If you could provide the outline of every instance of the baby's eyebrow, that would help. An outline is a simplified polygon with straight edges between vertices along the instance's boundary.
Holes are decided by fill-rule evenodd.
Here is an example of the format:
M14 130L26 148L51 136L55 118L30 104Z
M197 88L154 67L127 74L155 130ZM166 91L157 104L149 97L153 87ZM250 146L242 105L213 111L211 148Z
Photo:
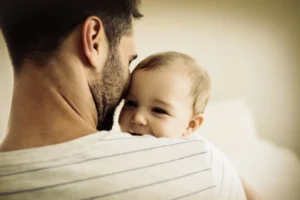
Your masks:
M161 104L169 108L170 109L174 109L174 108L171 104L160 99L155 98L154 101L156 103Z

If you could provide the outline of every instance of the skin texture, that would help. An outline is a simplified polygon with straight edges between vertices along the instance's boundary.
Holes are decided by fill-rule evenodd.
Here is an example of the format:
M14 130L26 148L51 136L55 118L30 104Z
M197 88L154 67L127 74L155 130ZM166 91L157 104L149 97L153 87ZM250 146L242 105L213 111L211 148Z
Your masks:
M190 94L191 83L186 76L182 76L180 72L169 70L138 70L133 73L131 86L129 92L126 96L124 105L120 114L119 123L122 131L138 135L150 134L156 137L160 137L177 138L188 135L195 131L201 125L203 118L200 116L193 116L193 108L192 110L193 99Z
M110 48L106 38L105 32L100 18L91 15L82 25L75 28L62 45L56 57L51 60L45 65L41 66L30 60L25 60L22 67L22 71L15 76L13 96L9 123L6 136L0 146L0 151L9 151L44 146L65 142L97 132L97 128L109 129L112 123L112 113L127 89L129 81L129 64L136 56L136 54L134 34L122 37L119 45L114 48ZM102 127L104 121L108 124Z

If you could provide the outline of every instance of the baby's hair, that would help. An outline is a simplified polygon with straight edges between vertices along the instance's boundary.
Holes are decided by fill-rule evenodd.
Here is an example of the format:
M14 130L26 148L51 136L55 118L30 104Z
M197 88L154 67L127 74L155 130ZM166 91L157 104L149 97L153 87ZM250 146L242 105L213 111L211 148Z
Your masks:
M191 89L190 93L193 98L193 114L195 115L202 114L204 111L210 96L211 86L211 82L210 78L207 73L203 68L199 66L195 59L185 54L177 52L161 52L163 53L158 53L150 56L145 59L137 65L133 72L134 73L139 70L147 70L145 71L164 69L169 69L171 68L177 70L190 79L191 85Z

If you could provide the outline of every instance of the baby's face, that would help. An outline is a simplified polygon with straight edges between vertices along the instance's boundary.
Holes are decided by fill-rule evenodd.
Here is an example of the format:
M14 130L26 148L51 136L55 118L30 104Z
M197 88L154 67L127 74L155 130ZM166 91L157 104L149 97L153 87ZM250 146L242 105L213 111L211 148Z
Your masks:
M185 76L177 72L172 72L164 70L150 70L152 71L137 70L133 75L130 89L128 94L125 99L125 103L120 114L119 123L122 131L140 135L148 134L157 137L180 137L185 135L190 121L192 117L192 99L190 96L190 83Z

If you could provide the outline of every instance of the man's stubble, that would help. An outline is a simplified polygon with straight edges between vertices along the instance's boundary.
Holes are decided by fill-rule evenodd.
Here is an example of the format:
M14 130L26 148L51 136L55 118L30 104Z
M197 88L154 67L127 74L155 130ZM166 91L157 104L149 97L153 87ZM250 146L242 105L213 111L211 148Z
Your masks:
M97 83L91 86L91 90L97 111L97 115L98 119L97 124L97 130L101 131L106 130L111 130L113 125L114 120L114 115L116 108L122 99L124 94L126 93L129 87L130 79L129 73L129 69L124 68L120 59L120 55L116 48L111 47L102 72L101 75L100 83Z

